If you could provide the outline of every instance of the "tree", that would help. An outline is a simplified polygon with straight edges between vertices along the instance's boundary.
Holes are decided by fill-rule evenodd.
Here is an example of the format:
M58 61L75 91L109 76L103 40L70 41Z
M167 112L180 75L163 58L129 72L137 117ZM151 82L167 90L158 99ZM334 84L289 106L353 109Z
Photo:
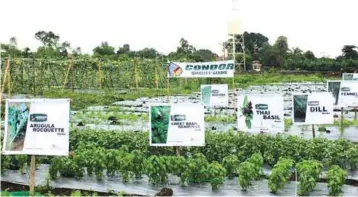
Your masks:
M275 47L279 50L281 55L285 56L286 55L288 50L288 46L287 37L283 36L279 36L276 41L274 45L274 47Z
M50 47L54 47L56 48L58 44L58 42L60 38L61 37L57 35L51 31L47 32L43 31L40 31L35 34L35 38L40 41L41 41L44 46Z
M216 55L218 54L216 54L211 51L207 49L201 49L196 51L191 55L190 55L192 59L196 62L215 61L216 60L218 56Z
M358 52L354 49L358 47L357 46L351 45L345 45L342 50L343 54L343 58L344 57L348 59L358 59Z
M17 41L16 37L11 37L10 40L10 44L14 46L17 46Z
M153 48L145 48L141 50L136 52L136 54L140 57L145 58L149 58L153 59L157 57L156 56L158 52Z
M68 51L72 50L71 49L71 46L69 42L65 41L65 43L64 41L58 49L61 56L66 57L67 57L68 53Z
M107 43L109 42L102 42L100 46L98 46L93 49L94 55L95 56L99 56L101 57L114 55L115 54L115 50L114 47L111 46Z
M313 52L311 51L307 51L304 53L304 57L309 60L315 60L316 58Z
M27 47L23 50L22 55L23 57L28 58L32 57L32 54L30 48Z
M193 54L191 53L195 52L196 49L191 45L189 45L188 41L183 38L181 38L179 43L180 45L181 46L177 47L177 51L176 52L180 54Z

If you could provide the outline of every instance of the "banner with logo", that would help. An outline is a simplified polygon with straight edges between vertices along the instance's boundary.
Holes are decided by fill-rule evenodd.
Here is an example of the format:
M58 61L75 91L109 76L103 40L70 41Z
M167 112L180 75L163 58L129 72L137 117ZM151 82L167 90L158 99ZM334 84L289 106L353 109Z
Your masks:
M229 97L228 96L228 85L226 84L221 84L219 85L201 85L201 99L204 106L227 106Z
M6 99L5 120L5 126L3 150L4 154L17 154L40 155L68 156L69 150L69 127L70 105L70 99Z
M232 60L227 60L229 61L206 62L187 63L183 62L170 62L168 68L168 78L227 78L234 77L235 68L234 61Z
M150 146L205 146L205 138L204 115L204 106L200 104L152 104L149 109L150 115L149 114L150 126Z
M284 101L282 95L270 94L238 94L238 114L237 118L239 131L260 132L284 132Z
M349 80L344 81L334 80L330 80L332 81L327 81L328 92L332 93L331 94L331 97L333 97L333 102L334 106L343 107L354 107L358 106L358 81L347 81Z
M358 73L343 73L342 78L342 80L357 80L358 82Z
M292 119L294 124L334 124L333 109L333 99L329 92L323 92L322 93L300 94L293 94L293 108Z

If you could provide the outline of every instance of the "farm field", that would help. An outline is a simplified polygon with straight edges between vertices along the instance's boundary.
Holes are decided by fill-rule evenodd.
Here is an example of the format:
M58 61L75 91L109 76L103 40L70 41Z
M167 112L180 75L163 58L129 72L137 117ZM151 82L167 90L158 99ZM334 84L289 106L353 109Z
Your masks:
M294 195L296 190L302 194L326 196L330 192L327 183L331 178L327 174L335 164L348 173L344 179L343 196L351 196L358 192L358 125L353 109L347 108L343 113L343 126L341 126L341 112L339 108L335 109L335 123L331 125L316 125L316 135L313 140L311 126L292 126L292 93L325 92L327 88L324 79L318 80L313 76L294 76L288 84L283 76L281 81L272 75L263 76L271 83L265 83L252 81L245 84L238 84L235 93L229 88L229 107L205 108L206 145L202 147L180 147L180 158L176 158L176 150L172 147L150 147L148 134L149 122L148 108L149 104L166 102L177 103L200 103L200 93L195 86L186 89L185 87L173 88L169 94L165 89L123 89L117 92L91 90L86 92L82 90L65 90L61 93L55 90L44 90L43 94L36 97L71 98L70 133L70 149L71 153L69 157L37 156L36 185L37 192L46 193L55 188L64 188L97 192L108 192L147 195L154 195L164 187L173 189L175 195L183 196L190 195L270 195L275 181L269 181L276 164L283 157L293 162L288 167L295 170L294 166L309 161L317 162L305 164L307 169L314 165L319 165L318 171L314 177L315 182L321 181L313 188L305 188L298 186L301 180L296 185L293 171L289 171L288 175L282 177L288 182L274 193L278 195ZM284 95L285 133L249 133L238 131L235 114L235 99L238 93L271 93ZM28 185L29 159L25 156L2 156L2 180L7 182ZM240 165L242 169L249 161L257 165L248 177L257 177L253 179L240 180ZM35 97L31 94L19 94L13 93L11 98L24 98ZM257 75L245 75L244 78L259 79Z

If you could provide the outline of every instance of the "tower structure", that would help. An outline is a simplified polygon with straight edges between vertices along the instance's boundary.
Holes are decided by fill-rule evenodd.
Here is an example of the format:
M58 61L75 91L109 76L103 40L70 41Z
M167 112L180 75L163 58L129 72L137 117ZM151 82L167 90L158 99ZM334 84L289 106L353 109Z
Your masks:
M231 52L228 52L228 55L231 55L234 61L236 66L238 66L240 71L242 71L246 72L245 48L244 41L244 35L242 30L241 29L242 20L239 16L239 11L237 8L238 0L232 0L232 5L231 16L228 23L228 37L232 39L232 43L230 43L232 46ZM238 60L235 57L239 54L243 57Z

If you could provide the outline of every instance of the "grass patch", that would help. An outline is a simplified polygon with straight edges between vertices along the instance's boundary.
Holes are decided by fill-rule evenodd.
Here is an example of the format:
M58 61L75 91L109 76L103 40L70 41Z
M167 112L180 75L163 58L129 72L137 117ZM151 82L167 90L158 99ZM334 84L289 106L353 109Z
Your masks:
M343 120L343 127L357 126L358 128L358 120ZM341 126L341 120L335 120L334 123L335 126Z

